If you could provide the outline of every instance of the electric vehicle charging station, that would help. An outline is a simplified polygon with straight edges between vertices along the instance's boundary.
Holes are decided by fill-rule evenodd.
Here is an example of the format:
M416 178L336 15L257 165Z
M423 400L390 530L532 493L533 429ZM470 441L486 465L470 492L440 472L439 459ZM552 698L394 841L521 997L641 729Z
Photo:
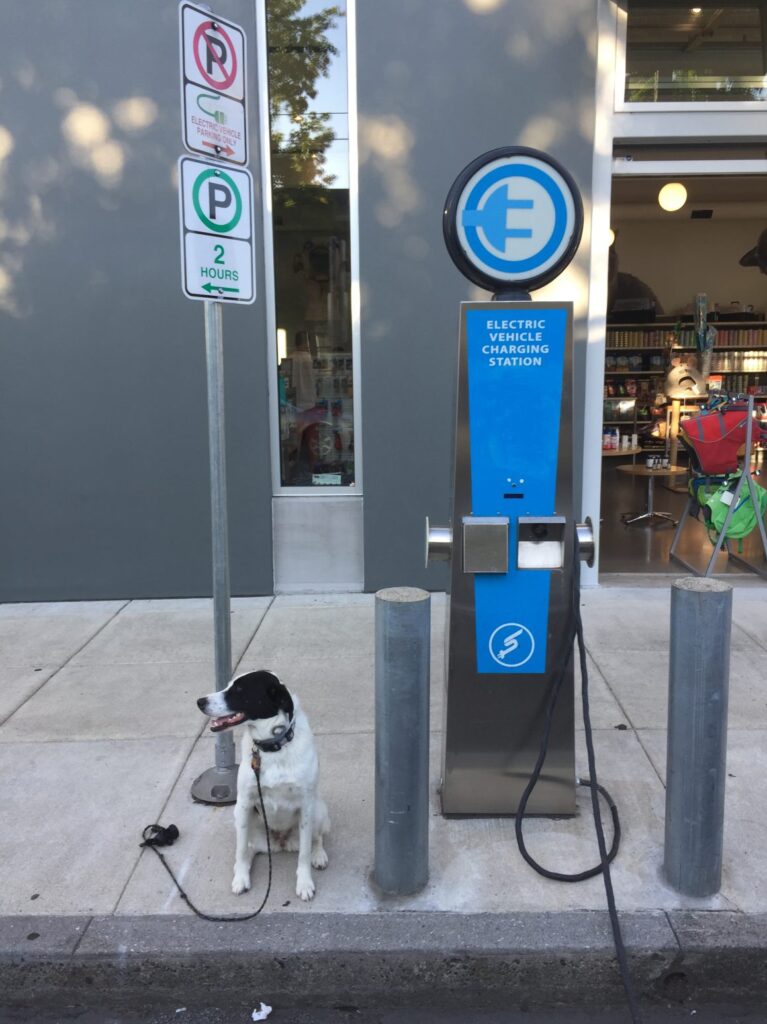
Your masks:
M454 476L451 527L427 526L427 558L451 558L451 575L441 800L444 815L515 815L538 756L552 683L564 671L559 700L553 714L546 767L527 803L528 814L567 815L575 814L574 709L571 615L576 557L593 558L590 524L576 524L573 507L572 438L573 413L572 380L573 311L571 302L533 302L528 291L554 280L575 256L583 228L581 195L569 173L547 154L521 147L506 147L481 155L460 173L447 196L443 220L444 239L452 259L467 278L494 293L493 301L462 303L460 310Z

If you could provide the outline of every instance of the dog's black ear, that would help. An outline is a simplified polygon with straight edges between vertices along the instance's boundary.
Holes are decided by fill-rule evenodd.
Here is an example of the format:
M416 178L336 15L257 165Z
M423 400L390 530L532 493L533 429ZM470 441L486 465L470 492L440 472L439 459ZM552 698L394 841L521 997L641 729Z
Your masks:
M287 714L289 718L293 718L294 705L289 692L285 686L275 679L274 683L270 683L267 689L267 693L275 708L275 711L283 711Z

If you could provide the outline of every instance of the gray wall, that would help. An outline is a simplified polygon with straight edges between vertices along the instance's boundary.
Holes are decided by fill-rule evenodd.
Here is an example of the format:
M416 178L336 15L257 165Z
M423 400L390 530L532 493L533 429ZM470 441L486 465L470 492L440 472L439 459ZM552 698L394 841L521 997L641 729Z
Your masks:
M366 590L403 583L444 590L448 582L444 565L423 569L423 516L446 525L449 515L458 307L460 301L485 297L459 274L446 253L441 232L442 205L450 184L469 160L499 145L524 144L549 151L568 167L582 190L588 223L593 152L596 31L596 0L498 0L494 4L477 0L358 0L358 58L360 142L360 229ZM575 381L577 422L583 387L585 323L576 321ZM587 274L587 252L584 244L576 257ZM576 429L574 452L582 450L582 432ZM531 430L534 426L535 396L531 396Z
M0 601L200 595L210 594L210 525L203 305L184 298L180 290L178 221L174 171L182 148L179 104L177 6L174 0L131 0L130 4L97 0L14 0L4 5L0 54L0 238ZM273 588L264 318L260 304L224 311L232 585L234 593L266 593ZM255 33L253 0L216 0L215 11L245 26L249 41L251 97L255 95ZM156 103L156 114L143 129L131 128L121 102L136 96ZM81 136L67 136L68 117L77 104L94 105L96 116L80 118ZM251 101L251 153L256 154L257 112ZM260 206L258 159L252 158L257 210ZM257 266L257 290L263 295L262 267ZM123 157L119 174L109 167Z

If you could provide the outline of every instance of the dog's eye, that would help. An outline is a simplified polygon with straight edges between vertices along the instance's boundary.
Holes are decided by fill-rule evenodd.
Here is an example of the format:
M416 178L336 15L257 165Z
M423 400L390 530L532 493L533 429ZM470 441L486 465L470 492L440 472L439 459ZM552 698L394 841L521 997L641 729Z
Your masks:
M280 725L281 726L275 726L272 730L272 735L275 737L281 737L286 731L285 727Z

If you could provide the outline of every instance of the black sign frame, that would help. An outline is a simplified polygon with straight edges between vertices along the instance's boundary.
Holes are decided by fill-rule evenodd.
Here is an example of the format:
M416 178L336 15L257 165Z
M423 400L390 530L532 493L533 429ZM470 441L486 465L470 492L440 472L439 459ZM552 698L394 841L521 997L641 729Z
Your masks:
M507 296L537 289L556 279L572 261L578 249L582 237L584 217L581 193L570 172L549 154L529 147L517 146L506 146L489 151L472 160L459 174L451 186L445 201L442 221L444 239L449 255L460 272L472 282L492 292ZM541 273L531 273L530 277L511 280L501 277L495 277L481 269L472 261L460 242L457 223L457 209L459 200L468 182L484 165L513 156L528 156L552 167L562 178L570 190L574 206L574 230L568 245L556 262Z

